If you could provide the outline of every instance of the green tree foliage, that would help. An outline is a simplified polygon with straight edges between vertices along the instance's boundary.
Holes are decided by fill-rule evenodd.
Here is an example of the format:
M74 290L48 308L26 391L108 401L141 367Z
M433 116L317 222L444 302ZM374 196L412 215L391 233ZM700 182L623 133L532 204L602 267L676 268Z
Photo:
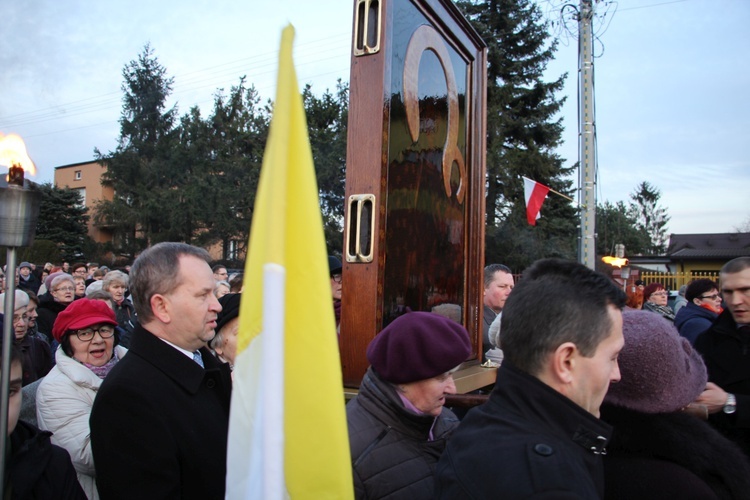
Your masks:
M236 242L238 252L245 253L265 146L267 139L270 119L268 106L261 105L261 99L253 86L247 87L242 77L238 85L232 87L228 95L218 92L214 95L214 109L212 114L205 122L199 122L196 111L192 120L182 120L180 145L185 149L186 157L201 158L194 174L201 179L193 183L201 213L202 231L198 233L197 243L203 245L221 242L225 259L229 258L230 241Z
M120 136L115 151L105 155L95 149L97 160L107 168L102 182L113 186L115 194L114 201L103 201L97 209L96 222L113 228L121 237L118 245L127 253L132 254L149 243L170 239L179 239L171 224L173 218L166 212L180 210L182 206L172 203L181 196L175 191L181 187L178 182L185 177L180 172L180 167L170 162L175 144L175 133L174 128L177 112L176 108L167 109L167 101L172 89L173 79L166 74L166 69L158 61L151 46L146 45L138 58L127 64L123 70L123 107L120 119Z
M563 167L563 159L553 152L561 144L562 118L555 118L565 100L555 96L563 87L566 74L551 82L543 82L543 74L556 49L556 42L551 41L539 7L529 0L462 0L456 2L488 45L487 132L486 262L503 262L519 272L537 258L556 256L574 258L577 238L575 210L566 199L550 194L542 209L542 219L533 227L526 223L522 174L561 193L570 194L572 183L567 177L573 169Z
M650 246L650 239L647 233L637 226L637 222L632 210L621 201L614 204L608 201L597 206L596 215L596 231L597 235L596 250L598 256L614 255L615 244L624 244L626 249L626 256L639 255L645 254Z
M77 190L55 187L50 183L38 185L42 195L40 202L40 210L36 230L35 241L41 242L45 240L53 241L57 244L58 254L54 260L56 262L80 260L84 257L84 248L90 245L90 240L87 233L87 225L89 218L81 196ZM46 244L40 245L46 249Z
M123 71L123 105L120 136L116 150L105 155L96 150L97 160L107 167L103 182L112 186L115 192L114 200L101 202L96 209L95 223L111 228L117 236L113 246L117 253L134 254L138 249L160 241L183 241L206 247L220 242L224 251L223 260L230 261L229 248L241 255L246 251L255 198L271 117L271 102L264 104L254 86L247 86L245 76L227 93L220 89L214 95L214 106L209 116L204 118L197 106L178 119L176 108L167 109L167 100L171 92L173 81L147 45L137 59L126 65ZM321 97L314 95L309 85L302 91L320 192L321 207L330 251L341 251L346 148L346 126L348 106L348 86L339 81L335 92L326 91Z
M325 233L329 254L335 253L340 254L342 250L345 183L347 125L348 113L348 85L339 80L334 94L327 90L319 97L314 95L309 84L302 90L318 186Z
M661 195L660 190L646 181L644 181L635 188L634 192L630 196L631 200L630 209L636 221L637 227L646 233L649 239L649 244L645 251L650 254L655 255L661 255L665 253L668 240L667 230L666 226L670 219L666 208L660 206L659 202Z

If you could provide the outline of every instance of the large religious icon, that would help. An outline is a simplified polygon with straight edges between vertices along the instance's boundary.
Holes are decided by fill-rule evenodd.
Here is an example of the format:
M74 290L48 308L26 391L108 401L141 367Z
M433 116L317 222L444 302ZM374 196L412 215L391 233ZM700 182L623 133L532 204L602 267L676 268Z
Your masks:
M369 341L393 319L410 311L432 311L450 316L468 329L475 349L471 361L480 359L484 216L486 65L486 46L450 0L355 0L348 135L341 344L344 377L346 385L358 385L368 365L365 354Z

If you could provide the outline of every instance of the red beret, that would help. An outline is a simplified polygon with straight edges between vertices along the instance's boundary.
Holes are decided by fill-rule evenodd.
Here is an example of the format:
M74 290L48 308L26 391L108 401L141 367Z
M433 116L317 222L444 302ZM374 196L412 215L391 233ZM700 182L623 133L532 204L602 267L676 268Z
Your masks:
M91 300L86 298L82 298L74 301L58 314L53 325L52 334L55 339L60 342L65 333L71 330L83 329L101 323L110 324L115 326L118 324L113 310L103 300Z
M392 383L408 383L428 379L444 373L454 368L467 359L471 351L471 346L468 333L463 326L438 314L426 312L410 312L399 317L387 326L372 340L367 349L367 359L381 378Z

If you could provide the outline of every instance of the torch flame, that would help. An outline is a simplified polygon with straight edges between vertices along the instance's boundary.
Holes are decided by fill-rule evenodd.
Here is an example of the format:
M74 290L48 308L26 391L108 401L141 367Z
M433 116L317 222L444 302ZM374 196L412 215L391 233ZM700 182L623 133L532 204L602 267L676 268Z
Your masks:
M628 265L628 258L621 258L610 256L602 256L602 261L606 263L615 267L621 268L623 266Z
M11 167L15 165L20 167L29 174L36 175L36 168L33 162L27 154L25 144L22 138L15 134L10 134L5 136L0 132L0 165Z

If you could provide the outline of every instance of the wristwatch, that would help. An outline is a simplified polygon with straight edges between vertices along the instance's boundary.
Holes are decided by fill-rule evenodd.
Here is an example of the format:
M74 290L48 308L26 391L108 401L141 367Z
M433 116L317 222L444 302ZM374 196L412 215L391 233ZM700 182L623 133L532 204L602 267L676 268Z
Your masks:
M736 409L736 398L732 393L727 393L727 399L723 407L723 412L726 414L731 414L735 413Z

